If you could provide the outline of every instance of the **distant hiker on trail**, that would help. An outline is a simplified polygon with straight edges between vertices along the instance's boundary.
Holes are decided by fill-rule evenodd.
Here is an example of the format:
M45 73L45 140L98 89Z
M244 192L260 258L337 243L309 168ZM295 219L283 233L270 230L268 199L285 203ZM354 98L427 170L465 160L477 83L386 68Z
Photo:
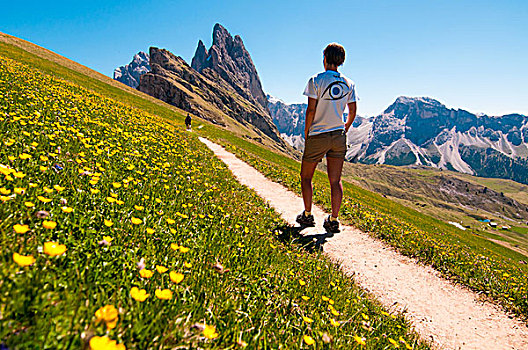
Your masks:
M186 118L185 120L186 128L187 130L191 130L191 118L189 113L188 113Z
M345 49L340 45L332 42L323 51L324 58L323 63L325 71L310 78L303 94L308 97L308 106L306 111L305 130L305 146L301 168L301 186L305 210L297 216L296 221L303 226L315 226L314 218L311 212L313 191L312 180L317 165L326 154L327 161L327 171L331 189L331 201L332 213L325 220L323 226L330 233L340 233L338 216L342 201L343 193L341 178L342 169L347 148L346 143L346 135L356 116L356 94L354 82L338 72L338 67L342 65L345 59ZM350 109L346 122L343 121L343 115L346 105Z

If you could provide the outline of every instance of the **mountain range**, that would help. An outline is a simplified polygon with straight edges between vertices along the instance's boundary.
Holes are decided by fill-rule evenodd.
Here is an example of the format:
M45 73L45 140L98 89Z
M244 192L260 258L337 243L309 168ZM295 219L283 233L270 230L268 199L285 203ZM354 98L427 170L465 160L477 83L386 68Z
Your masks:
M426 97L407 97L401 96L379 116L369 118L357 117L347 136L348 147L347 160L370 164L385 164L403 166L425 166L456 171L480 176L506 178L528 184L528 117L520 114L511 114L499 116L476 115L465 110L448 108L437 100ZM304 122L305 104L286 104L270 96L269 101L272 117L282 137L301 150L303 145Z

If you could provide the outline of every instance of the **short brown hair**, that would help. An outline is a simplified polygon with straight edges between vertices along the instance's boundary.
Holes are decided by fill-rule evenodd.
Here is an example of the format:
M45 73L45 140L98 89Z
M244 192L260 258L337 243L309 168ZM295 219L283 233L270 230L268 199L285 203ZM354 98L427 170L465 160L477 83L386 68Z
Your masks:
M331 43L324 49L323 53L327 64L332 65L338 66L342 65L345 59L345 52L344 47L336 43Z

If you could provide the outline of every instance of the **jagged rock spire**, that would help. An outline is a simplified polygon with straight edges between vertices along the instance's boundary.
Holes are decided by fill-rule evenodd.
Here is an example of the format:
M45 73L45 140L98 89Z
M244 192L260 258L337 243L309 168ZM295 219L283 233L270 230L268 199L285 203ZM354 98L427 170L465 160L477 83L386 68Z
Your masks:
M240 36L237 35L233 38L229 32L221 25L217 23L214 27L212 37L213 43L210 49L207 51L202 41L200 40L194 57L191 66L203 74L207 75L207 69L213 70L239 93L248 99L254 101L267 110L267 100L264 92L256 69L249 53L246 49Z

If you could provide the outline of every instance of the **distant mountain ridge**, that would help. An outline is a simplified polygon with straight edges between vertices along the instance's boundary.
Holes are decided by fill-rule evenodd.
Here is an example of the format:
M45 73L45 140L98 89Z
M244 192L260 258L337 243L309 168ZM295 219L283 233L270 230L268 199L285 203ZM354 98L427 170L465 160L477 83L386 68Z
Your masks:
M304 142L305 112L308 105L303 103L299 104L287 104L280 100L269 95L267 95L268 105L274 124L276 125L281 136L285 140L296 149L301 150L304 148Z
M523 183L528 183L528 117L520 114L510 114L498 117L483 115L477 115L461 109L451 109L434 99L426 97L407 97L401 96L379 116L371 118L357 117L347 136L349 147L346 159L369 164L385 164L405 166L429 166L442 169L447 169L480 176L507 178ZM289 140L302 136L304 131L304 116L306 104L287 105L274 99L269 102L272 116L283 138Z
M132 62L124 66L121 66L115 69L113 79L121 82L131 87L136 88L139 84L141 75L145 74L151 70L149 62L149 55L142 51L141 51L134 55Z

